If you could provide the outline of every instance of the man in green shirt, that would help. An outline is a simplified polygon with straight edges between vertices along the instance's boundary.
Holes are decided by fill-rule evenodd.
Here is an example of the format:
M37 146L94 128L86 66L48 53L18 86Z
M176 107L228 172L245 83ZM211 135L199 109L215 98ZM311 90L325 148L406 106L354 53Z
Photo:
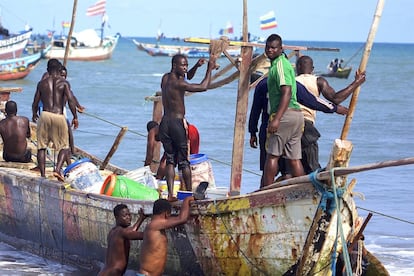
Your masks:
M273 183L275 177L278 172L278 161L281 156L284 155L291 167L293 177L304 175L304 171L301 162L301 138L303 130L304 118L296 97L296 83L294 70L290 62L283 52L282 38L276 34L271 34L266 41L265 52L271 63L268 79L268 87L270 111L270 116L267 131L268 136L267 141L267 155L264 169L263 186L267 186Z

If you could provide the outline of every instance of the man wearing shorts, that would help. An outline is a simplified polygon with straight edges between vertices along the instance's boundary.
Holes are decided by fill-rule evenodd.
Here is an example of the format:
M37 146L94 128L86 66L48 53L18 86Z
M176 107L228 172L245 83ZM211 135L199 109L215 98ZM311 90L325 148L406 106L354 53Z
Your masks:
M278 165L279 158L284 154L289 162L294 177L304 175L304 171L301 162L301 139L304 121L302 113L296 97L296 85L294 69L283 52L282 43L282 38L276 34L271 34L266 41L265 52L267 56L271 61L271 66L269 70L268 85L270 116L267 131L267 153L263 178L263 186L271 185L274 181L274 179L279 170Z
M60 181L64 180L61 170L63 163L70 152L69 144L68 127L63 111L64 106L67 99L73 116L72 125L76 129L78 126L78 121L76 107L76 102L71 92L69 83L60 75L61 63L57 60L53 59L48 62L48 76L40 81L37 86L32 106L32 120L38 123L37 129L38 147L38 165L42 177L45 177L46 149L51 141L55 149L59 151L57 163L52 174ZM43 104L42 111L39 119L38 110L40 100Z

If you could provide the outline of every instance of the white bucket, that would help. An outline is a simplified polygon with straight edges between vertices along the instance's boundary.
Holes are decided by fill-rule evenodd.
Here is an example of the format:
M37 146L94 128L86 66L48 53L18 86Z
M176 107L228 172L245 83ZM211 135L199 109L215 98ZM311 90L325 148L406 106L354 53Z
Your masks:
M209 188L215 187L215 181L213 172L211 164L209 160L208 159L206 154L193 154L191 155L190 156L190 164L192 181L192 185L193 191L201 182L205 181L209 183Z
M67 167L64 171L65 181L71 184L73 188L89 192L99 193L104 181L96 165L92 163L89 159L85 158L76 161Z

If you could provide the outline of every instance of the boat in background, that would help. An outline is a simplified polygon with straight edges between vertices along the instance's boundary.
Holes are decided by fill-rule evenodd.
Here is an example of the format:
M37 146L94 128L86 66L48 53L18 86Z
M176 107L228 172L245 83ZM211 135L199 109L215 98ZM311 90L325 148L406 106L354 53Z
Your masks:
M51 48L49 45L48 47L34 54L12 59L6 59L0 60L0 81L6 81L22 79L26 77L36 66L39 62Z
M352 72L352 67L347 67L343 68L339 68L335 71L329 71L328 73L324 73L320 74L320 76L327 77L331 77L342 78L347 79L349 77L351 70Z
M68 56L68 60L89 61L96 61L110 59L115 49L119 39L119 35L111 36L107 36L101 39L93 29L88 29L76 34L71 37L71 43ZM46 54L46 58L50 59L53 58L60 59L64 59L67 40L66 38L62 38L58 39L52 39L52 47L50 51Z
M210 55L209 51L209 47L205 47L199 46L199 47L188 45L165 45L159 44L143 43L133 39L133 43L136 45L137 49L145 52L151 56L173 56L177 54L182 54L189 58L209 58ZM240 47L231 47L227 49L228 54L233 57L236 57L240 55Z
M68 40L65 36L58 39L52 39L52 49L45 55L49 59L53 58L65 60L92 61L96 61L110 59L116 47L120 35L118 34L111 36L104 36L104 30L105 26L108 21L108 17L106 13L106 0L98 0L96 3L88 8L86 14L88 16L101 16L100 37L94 29L87 29L80 32L72 34L70 30L68 35L70 43L71 44L67 46ZM65 57L66 47L69 47L68 55ZM69 27L72 23L68 23Z
M32 29L25 30L17 34L13 34L9 35L8 30L1 27L2 32L0 34L0 58L1 60L5 59L9 59L16 58L21 56L30 38L32 33Z

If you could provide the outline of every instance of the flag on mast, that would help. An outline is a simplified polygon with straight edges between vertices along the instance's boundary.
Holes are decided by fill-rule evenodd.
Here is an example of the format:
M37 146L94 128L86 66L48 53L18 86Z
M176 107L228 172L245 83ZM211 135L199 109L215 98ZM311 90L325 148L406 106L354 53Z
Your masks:
M260 28L263 30L265 30L277 27L277 24L275 16L274 11L271 11L260 17Z
M231 22L228 22L226 26L226 28L222 29L219 30L219 34L222 35L229 34L233 34L234 32L233 26Z
M86 14L88 16L94 16L104 14L106 11L105 7L106 5L106 0L99 0L93 5L88 8Z

